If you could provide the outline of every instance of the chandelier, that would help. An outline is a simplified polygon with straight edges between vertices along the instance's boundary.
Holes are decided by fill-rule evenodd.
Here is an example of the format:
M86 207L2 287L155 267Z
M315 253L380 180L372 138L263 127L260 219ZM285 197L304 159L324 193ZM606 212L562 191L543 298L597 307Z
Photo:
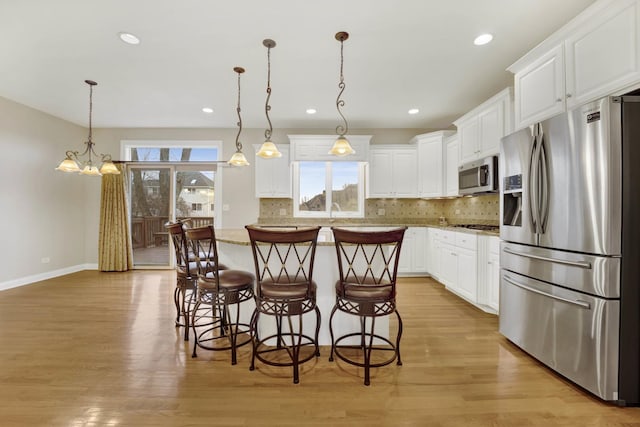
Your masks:
M341 43L340 54L340 81L338 85L339 91L336 103L337 111L344 121L344 125L340 125L336 127L336 132L338 136L328 154L339 156L344 156L354 154L355 150L351 146L345 135L348 133L348 124L346 119L341 110L345 103L341 98L342 94L345 90L345 86L343 72L343 42L348 39L349 35L347 32L337 32L335 38Z
M269 102L271 94L270 77L270 49L276 46L275 40L267 39L263 40L263 44L267 49L268 68L267 81L267 90L266 88L267 96L265 106L265 111L267 119L269 125L269 129L265 130L265 140L256 155L266 159L274 158L278 158L282 156L277 147L271 140L272 130L272 124L268 114L271 108Z
M105 174L120 174L120 172L116 167L109 154L102 154L98 155L94 150L95 143L92 140L92 98L93 86L97 85L96 81L88 80L84 81L90 86L89 109L89 130L88 139L85 143L85 148L83 152L75 151L66 151L66 157L55 170L66 172L78 172L83 175L98 176ZM100 157L100 169L94 164L94 159ZM85 156L87 156L86 160L81 159Z
M239 139L240 135L242 131L242 125L240 101L240 78L241 74L245 72L244 68L240 67L234 67L233 70L237 73L238 77L238 94L237 107L236 109L238 117L238 121L237 124L239 128L236 138L235 144L236 146L236 151L227 163L233 166L245 166L250 165L242 151L242 144Z

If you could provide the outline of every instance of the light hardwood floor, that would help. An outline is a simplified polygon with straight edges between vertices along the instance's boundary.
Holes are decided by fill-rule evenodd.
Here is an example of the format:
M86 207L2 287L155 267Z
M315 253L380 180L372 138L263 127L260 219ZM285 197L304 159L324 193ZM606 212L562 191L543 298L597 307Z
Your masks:
M0 296L0 426L195 426L218 425L243 426L335 426L640 426L640 408L620 408L601 402L526 356L497 332L497 318L480 311L447 292L441 284L425 278L402 279L399 286L399 307L405 326L402 341L403 366L390 365L373 371L371 387L362 385L362 371L341 362L328 362L328 348L322 347L320 359L303 365L300 385L292 385L290 369L258 365L256 371L248 371L250 347L240 349L238 366L230 366L228 353L200 351L198 359L191 359L191 348L173 324L174 312L171 297L176 278L172 271L136 271L125 273L102 273L87 271L1 292Z

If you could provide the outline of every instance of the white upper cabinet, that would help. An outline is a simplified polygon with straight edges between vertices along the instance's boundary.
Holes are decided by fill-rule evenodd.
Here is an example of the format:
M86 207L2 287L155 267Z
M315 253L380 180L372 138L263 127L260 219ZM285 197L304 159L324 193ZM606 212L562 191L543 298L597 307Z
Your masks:
M512 132L512 88L507 88L463 116L454 122L458 130L460 149L460 163L464 163L499 153L500 138Z
M446 151L445 158L446 162L445 173L445 196L457 196L459 191L458 172L458 167L460 154L459 143L459 139L457 134L454 134L445 139Z
M418 173L418 197L424 198L435 197L441 197L445 195L446 159L446 152L445 139L454 133L451 131L439 131L426 134L418 135L411 140L411 143L416 143L418 159L417 163Z
M515 75L515 129L522 128L603 96L614 95L636 87L640 82L640 0L599 0L509 68Z
M255 163L255 195L259 198L292 198L292 188L291 169L289 159L289 145L278 144L278 148L282 155L280 158L266 159L256 156L250 163ZM255 153L259 150L261 144L254 144Z
M378 145L380 146L371 146L369 153L367 196L369 198L415 198L418 194L418 185L417 181L418 169L418 165L416 147L407 145L389 146Z
M565 97L563 49L563 45L558 45L547 53L516 74L514 79L515 95L515 116L516 128L521 128L559 113L563 111L565 107L564 101Z

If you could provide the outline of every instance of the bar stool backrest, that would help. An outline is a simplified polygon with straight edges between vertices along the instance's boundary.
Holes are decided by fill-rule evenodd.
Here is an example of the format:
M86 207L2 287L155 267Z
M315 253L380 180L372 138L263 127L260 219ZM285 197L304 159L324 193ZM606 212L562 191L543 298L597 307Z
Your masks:
M185 233L189 244L190 252L195 258L199 276L210 278L215 278L219 286L218 263L218 254L214 228L212 224L207 226L187 229Z
M395 288L400 252L406 227L383 231L356 231L332 227L337 255L340 279L344 286L340 288L345 292L352 286L382 287L386 288L391 287L390 297L395 297Z
M312 280L317 238L320 227L303 228L295 230L271 229L252 226L246 226L251 242L257 281L261 283L294 284L306 283L310 288ZM257 286L258 294L261 286Z
M169 222L165 224L165 226L171 238L175 252L176 268L189 276L193 273L194 275L198 273L195 271L191 272L189 262L188 255L189 251L188 244L184 230L182 221L178 221L174 222Z

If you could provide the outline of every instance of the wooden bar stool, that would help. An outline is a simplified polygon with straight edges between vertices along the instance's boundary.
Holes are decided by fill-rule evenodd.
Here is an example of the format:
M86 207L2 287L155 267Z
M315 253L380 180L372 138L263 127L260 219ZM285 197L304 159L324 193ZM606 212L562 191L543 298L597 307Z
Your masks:
M197 347L215 351L222 351L231 350L231 362L234 366L237 362L236 348L249 343L251 339L249 323L241 323L241 304L255 299L253 290L255 279L251 273L244 271L219 268L217 247L214 229L212 225L203 227L186 230L186 236L197 263L198 270L197 291L196 301L192 311L191 325L193 329L195 338L192 357L197 357ZM204 304L211 307L211 320L203 323L198 315L200 306Z
M336 295L336 302L332 310L329 323L332 345L329 361L333 361L334 354L342 360L352 365L364 368L364 385L370 385L370 369L387 365L397 359L397 365L402 365L400 353L400 342L403 327L400 315L396 308L396 278L401 246L406 227L385 231L354 231L332 227L337 255L340 279L335 283ZM333 327L334 316L338 310L349 315L358 316L360 320L360 330L335 337ZM376 331L376 319L395 313L398 318L398 331L394 342Z
M318 340L321 318L320 312L316 304L316 284L313 280L313 268L319 227L304 228L295 230L277 230L246 226L250 237L257 281L256 296L256 307L251 324L251 333L253 340L253 350L250 370L255 370L255 358L270 366L293 366L293 383L299 383L299 365L319 356ZM266 334L268 336L260 337L258 329L262 315L275 317L275 332ZM314 311L316 316L315 331L313 336L303 331L303 315Z

